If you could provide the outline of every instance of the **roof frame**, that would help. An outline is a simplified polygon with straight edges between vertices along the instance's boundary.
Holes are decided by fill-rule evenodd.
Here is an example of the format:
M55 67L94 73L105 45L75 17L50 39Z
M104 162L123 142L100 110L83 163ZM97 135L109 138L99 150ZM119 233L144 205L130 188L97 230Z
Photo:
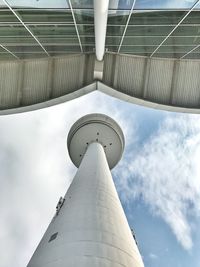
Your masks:
M184 55L179 59L181 59L185 58L185 57L194 51L198 48L200 47L200 45L198 45L196 46Z
M185 19L195 8L200 2L200 0L197 0L189 10L184 16L170 32L165 38L157 47L150 56L151 58L163 44L171 35L180 25Z
M136 2L136 0L133 0L133 3L128 17L127 22L125 26L123 34L121 39L117 53L119 53L124 39L127 29L131 16Z
M20 22L25 28L29 33L35 40L40 46L44 52L45 52L48 57L50 56L46 49L44 47L37 38L32 32L29 28L22 20L18 14L17 14L15 10L13 10L13 9L7 1L8 0L2 0L10 10Z
M71 0L68 0L68 2L72 15L74 23L74 24L76 31L80 47L81 51L82 53L83 51L83 49L80 37L79 31L77 26L76 19L74 13L73 6L72 8Z
M10 54L17 59L19 59L19 57L17 56L3 45L1 43L0 46L2 48Z

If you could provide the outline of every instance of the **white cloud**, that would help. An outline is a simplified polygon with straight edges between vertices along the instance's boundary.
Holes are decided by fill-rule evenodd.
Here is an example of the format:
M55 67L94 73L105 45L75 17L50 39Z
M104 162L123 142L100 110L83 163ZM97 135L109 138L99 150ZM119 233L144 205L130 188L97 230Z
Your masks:
M150 253L149 256L151 259L156 260L158 259L158 256L156 254L152 253Z
M152 212L163 219L171 228L177 239L186 250L190 250L193 246L192 237L192 225L190 221L191 216L198 216L200 209L200 170L199 166L200 150L200 119L198 116L170 114L161 124L157 132L153 134L139 150L136 155L133 150L128 154L125 160L117 170L119 176L118 183L120 183L121 193L122 197L127 201L133 198L142 196L143 200L150 208Z

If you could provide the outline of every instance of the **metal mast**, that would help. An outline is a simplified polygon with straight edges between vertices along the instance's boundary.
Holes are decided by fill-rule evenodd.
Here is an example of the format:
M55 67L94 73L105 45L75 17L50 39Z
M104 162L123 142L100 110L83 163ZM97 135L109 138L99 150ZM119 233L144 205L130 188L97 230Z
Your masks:
M68 148L70 156L74 164L79 168L64 198L59 201L56 214L49 226L33 256L27 267L116 267L144 267L143 263L137 246L133 237L115 188L110 169L114 167L121 158L124 146L124 136L119 126L110 118L101 114L92 114L84 117L77 121L72 127L68 136Z

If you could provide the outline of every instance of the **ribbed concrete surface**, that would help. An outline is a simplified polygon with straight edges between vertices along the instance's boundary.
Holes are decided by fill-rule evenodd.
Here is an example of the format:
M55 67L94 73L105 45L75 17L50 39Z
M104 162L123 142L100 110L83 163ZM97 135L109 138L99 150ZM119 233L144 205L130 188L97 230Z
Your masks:
M65 201L58 216L53 219L36 251L27 267L122 267L144 267L143 263L137 247L133 238L126 218L117 194L107 162L103 148L99 143L92 143L89 147L84 157L77 173L65 197ZM50 237L57 232L57 238L49 242Z

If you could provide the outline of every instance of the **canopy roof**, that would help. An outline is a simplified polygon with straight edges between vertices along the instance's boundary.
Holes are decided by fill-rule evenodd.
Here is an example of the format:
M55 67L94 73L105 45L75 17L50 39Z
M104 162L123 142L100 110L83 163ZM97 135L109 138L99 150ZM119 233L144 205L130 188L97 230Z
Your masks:
M102 68L103 78L102 82L114 89L129 96L163 105L195 109L199 110L200 102L200 83L199 79L200 61L200 0L110 0L109 4L105 46L106 53ZM95 25L93 0L55 0L0 0L0 109L4 111L13 108L17 108L39 103L71 93L94 82L95 58ZM49 96L44 97L44 91L52 90ZM47 75L57 75L47 80ZM60 86L54 81L59 80Z

